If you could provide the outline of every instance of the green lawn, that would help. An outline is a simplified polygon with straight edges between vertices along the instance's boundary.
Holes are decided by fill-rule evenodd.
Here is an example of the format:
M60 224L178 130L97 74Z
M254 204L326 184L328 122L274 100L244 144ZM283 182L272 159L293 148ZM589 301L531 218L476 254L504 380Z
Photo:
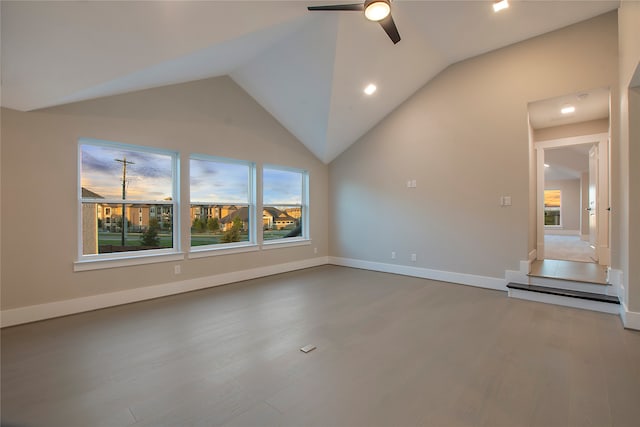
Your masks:
M202 233L191 233L191 246L200 246L220 243L223 233L219 232L213 233L206 232ZM121 246L121 232L101 232L98 233L98 246L108 245ZM291 230L264 230L263 237L265 241L283 238ZM141 246L141 233L128 232L126 236L126 242L125 246ZM160 247L165 248L169 248L173 247L172 236L171 232L162 232L158 234L160 241ZM240 234L242 241L248 241L248 235L246 232Z
M98 246L107 245L121 246L121 232L98 232ZM141 246L141 237L142 233L127 233L125 241L125 246ZM167 248L173 247L172 236L171 232L162 232L158 234L160 242L160 247Z

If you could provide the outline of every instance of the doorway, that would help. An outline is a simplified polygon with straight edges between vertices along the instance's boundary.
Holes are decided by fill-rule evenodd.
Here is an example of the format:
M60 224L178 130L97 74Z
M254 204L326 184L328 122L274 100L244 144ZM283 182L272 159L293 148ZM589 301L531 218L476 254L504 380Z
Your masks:
M610 260L609 229L609 89L597 89L531 103L529 107L531 145L536 159L532 163L535 193L535 254L531 268L547 273L552 272L551 276L561 278L565 276L578 275L582 281L606 282L606 273Z

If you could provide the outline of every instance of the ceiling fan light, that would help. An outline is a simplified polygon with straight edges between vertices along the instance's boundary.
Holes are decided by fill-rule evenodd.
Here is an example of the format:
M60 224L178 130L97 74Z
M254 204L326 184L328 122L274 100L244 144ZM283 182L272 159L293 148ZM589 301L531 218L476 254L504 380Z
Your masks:
M365 16L368 20L375 21L380 21L387 17L390 13L390 5L388 0L369 0L365 2Z

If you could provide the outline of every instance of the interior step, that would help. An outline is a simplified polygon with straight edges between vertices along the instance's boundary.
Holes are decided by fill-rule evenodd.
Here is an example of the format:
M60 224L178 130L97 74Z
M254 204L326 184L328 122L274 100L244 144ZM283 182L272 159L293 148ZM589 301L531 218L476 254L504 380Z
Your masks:
M515 283L510 283L507 285L510 297L565 306L590 310L614 314L618 314L620 309L620 302L617 296L608 295L597 293L554 287Z
M538 286L561 289L569 290L573 291L615 296L616 295L614 287L609 284L605 284L585 281L578 281L570 279L548 277L529 274L528 277L528 284L534 286Z

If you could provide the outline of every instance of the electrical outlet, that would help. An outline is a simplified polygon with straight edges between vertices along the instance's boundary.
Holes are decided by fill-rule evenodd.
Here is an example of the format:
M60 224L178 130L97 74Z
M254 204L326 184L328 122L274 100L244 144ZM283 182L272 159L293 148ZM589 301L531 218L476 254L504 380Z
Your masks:
M318 252L318 248L316 247L314 247L314 254L317 254Z
M396 259L396 253L397 252L393 251L391 253L391 259Z
M181 274L181 265L175 265L174 268L174 274L179 275L177 274Z
M417 260L417 254L413 253L412 255L411 253L411 260L412 262L416 262Z

